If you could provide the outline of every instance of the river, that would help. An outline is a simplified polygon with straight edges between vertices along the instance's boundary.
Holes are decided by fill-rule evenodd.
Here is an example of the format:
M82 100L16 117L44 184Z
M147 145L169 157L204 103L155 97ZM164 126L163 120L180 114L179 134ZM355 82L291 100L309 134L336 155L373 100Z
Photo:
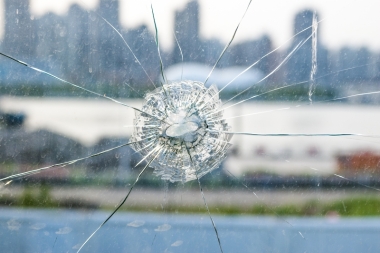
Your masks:
M237 175L250 170L262 170L282 174L316 174L309 167L317 169L321 174L330 174L337 171L336 154L368 150L376 152L380 150L377 137L370 136L379 134L380 124L380 107L375 105L365 105L338 103L316 103L312 105L308 103L286 102L247 102L226 110L224 115L231 127L231 131L240 132L273 133L351 133L370 135L365 137L268 137L242 136L236 135L231 139L238 155L227 160L226 165ZM7 112L22 112L26 114L25 130L30 131L44 129L58 133L81 142L86 145L92 145L104 137L127 137L131 135L134 116L134 110L102 99L66 98L0 97L0 110ZM142 100L121 100L131 106L141 107Z
M298 252L333 253L341 252L348 253L363 253L378 252L380 245L380 218L339 218L334 216L326 218L301 218L287 217L286 221L279 218L270 217L223 216L213 215L218 231L224 252L265 252L294 253ZM215 233L208 216L204 215L194 215L139 213L118 213L87 243L82 252L220 252ZM109 213L102 211L86 211L22 209L2 208L0 212L0 242L1 252L13 253L44 252L75 252L90 234L99 226Z

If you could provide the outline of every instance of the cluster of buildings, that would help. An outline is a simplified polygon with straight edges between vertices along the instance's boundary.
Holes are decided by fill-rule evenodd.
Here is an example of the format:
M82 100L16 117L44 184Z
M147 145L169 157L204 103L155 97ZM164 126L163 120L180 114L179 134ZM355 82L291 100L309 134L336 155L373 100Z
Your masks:
M144 26L128 30L122 27L119 20L119 0L100 0L96 12L89 12L78 5L72 5L67 14L62 16L49 13L37 19L33 18L29 10L29 0L5 0L5 35L0 45L1 51L31 63L52 73L92 88L113 87L121 92L120 96L127 95L128 90L121 90L127 82L130 86L149 84L149 79L118 35L100 16L109 21L124 37L152 80L157 82L159 77L159 60L153 34ZM319 38L317 48L318 69L315 82L327 89L346 89L347 85L358 87L371 84L380 79L380 55L371 52L366 46L358 49L346 47L334 52L330 51L320 43ZM176 11L174 30L182 49L184 62L195 62L207 65L214 64L225 45L216 39L206 40L200 36L199 2L192 0L183 9ZM278 84L302 82L310 78L312 50L312 43L310 39L277 71L267 79L266 84ZM218 66L222 68L234 66L249 66L274 48L270 36L265 35L255 40L233 43ZM0 59L0 81L7 84L18 83L41 83L50 84L51 80L31 71L14 71L16 67L4 59ZM277 51L259 62L256 67L264 76L272 72L285 58L299 42L310 36L312 29L308 29L295 37L288 49ZM294 20L294 35L312 25L313 11L305 10L298 13ZM167 52L162 52L163 61L168 66L183 62L180 51L175 42L173 48ZM348 71L338 71L353 68Z

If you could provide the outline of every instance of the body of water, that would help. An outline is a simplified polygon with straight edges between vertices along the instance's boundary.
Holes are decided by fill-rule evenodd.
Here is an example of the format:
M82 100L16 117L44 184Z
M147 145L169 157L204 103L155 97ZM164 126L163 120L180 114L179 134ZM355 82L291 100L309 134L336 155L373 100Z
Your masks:
M238 132L271 133L356 133L370 136L364 137L266 137L244 136L235 135L232 139L237 156L227 159L226 166L237 175L241 174L245 171L260 170L282 174L316 174L311 168L317 169L320 174L330 174L337 171L336 154L349 153L368 150L378 152L379 148L377 138L370 135L379 135L380 123L380 107L375 105L355 105L338 103L332 104L315 103L311 105L307 103L259 102L248 102L225 110L225 117L231 126L231 131ZM1 97L0 102L0 110L7 112L22 112L26 114L25 130L30 131L44 129L58 133L81 142L86 145L92 145L104 137L127 137L131 135L134 116L135 112L131 109L111 102L100 99L66 98L41 98ZM140 108L143 100L122 100L128 104Z
M318 253L358 253L380 252L380 218L343 218L334 217L326 218L286 218L286 221L278 218L269 217L221 216L213 215L218 231L224 252L264 252L295 253L299 252ZM86 245L82 252L220 252L215 233L208 216L202 215L182 215L178 214L166 215L142 213L117 213ZM7 208L0 210L0 244L1 252L15 253L40 252L75 252L86 239L107 216L110 212L96 211L81 211L18 209Z

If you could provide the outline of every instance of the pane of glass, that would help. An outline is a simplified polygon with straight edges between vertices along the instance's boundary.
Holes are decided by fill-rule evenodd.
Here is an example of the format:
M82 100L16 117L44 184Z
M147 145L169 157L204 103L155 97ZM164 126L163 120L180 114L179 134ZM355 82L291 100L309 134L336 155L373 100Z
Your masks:
M375 252L378 246L380 200L378 196L380 156L379 143L379 64L378 4L372 1L285 1L153 1L119 0L79 1L5 0L3 4L3 28L0 63L0 204L0 222L1 248L8 252L82 251L87 252L223 252L250 251L253 247L259 252Z

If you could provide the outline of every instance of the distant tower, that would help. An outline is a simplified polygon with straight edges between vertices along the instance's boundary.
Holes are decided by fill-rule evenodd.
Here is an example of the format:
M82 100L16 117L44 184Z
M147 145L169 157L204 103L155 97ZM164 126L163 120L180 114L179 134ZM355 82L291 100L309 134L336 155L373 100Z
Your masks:
M346 47L340 48L338 59L338 70L351 69L348 71L344 71L337 74L337 81L343 81L353 83L357 82L361 82L367 80L369 76L369 70L368 66L370 57L370 53L367 47L363 47L357 50L357 49Z
M36 42L34 30L34 23L31 19L29 8L29 0L5 0L5 33L2 46L3 51L11 55L21 57L34 56L36 48Z
M108 21L114 26L118 27L119 25L119 0L100 0L100 1L98 9L98 13Z
M298 33L307 28L312 26L313 18L313 11L309 10L305 10L300 12L296 15L294 22L294 28L293 33L294 35ZM297 35L296 40L299 41L305 39L311 35L312 31L312 29L311 28L306 31L301 33L302 34Z
M118 82L119 71L123 63L122 53L125 46L115 31L105 22L100 18L95 15L95 22L91 22L92 28L90 28L91 32L91 36L95 39L91 42L93 50L91 50L91 67L97 74L97 81L101 83L113 84ZM98 13L117 29L119 30L120 26L119 15L119 0L100 0L97 12Z
M175 32L178 40L182 49L184 57L184 61L197 61L199 56L200 41L199 36L199 3L195 0L187 4L184 10L180 11L176 11L175 16ZM174 63L181 62L180 52L177 46L175 46L173 57Z
M307 41L292 55L287 64L286 72L286 78L288 83L304 82L310 79L310 76L312 64L312 39L308 37L310 37L312 33L312 27L314 11L310 10L303 10L296 15L294 21L294 35L296 35L294 38L290 48L288 50L289 54L300 42L305 40L309 38L309 40ZM328 72L328 52L326 48L322 46L320 42L321 40L319 34L320 28L319 26L317 37L318 41L317 48L317 72L316 77L325 76ZM319 78L316 82L319 84L327 84L329 80L328 78ZM297 35L296 34L302 32ZM318 21L318 14L317 19Z
M312 41L310 37L310 39L292 55L287 64L287 78L286 78L289 83L301 82L309 80L311 69L312 45ZM313 11L309 10L304 10L296 15L294 22L294 28L293 30L295 35L308 27L311 27L313 18ZM299 34L294 38L290 48L289 47L288 54L302 41L306 39L310 36L312 32L312 28L310 28Z
M71 6L67 15L66 26L67 24L67 36L66 34L67 42L66 56L67 58L67 70L68 74L73 81L78 82L83 82L82 77L86 75L89 71L89 44L91 41L89 35L88 12L77 4Z

